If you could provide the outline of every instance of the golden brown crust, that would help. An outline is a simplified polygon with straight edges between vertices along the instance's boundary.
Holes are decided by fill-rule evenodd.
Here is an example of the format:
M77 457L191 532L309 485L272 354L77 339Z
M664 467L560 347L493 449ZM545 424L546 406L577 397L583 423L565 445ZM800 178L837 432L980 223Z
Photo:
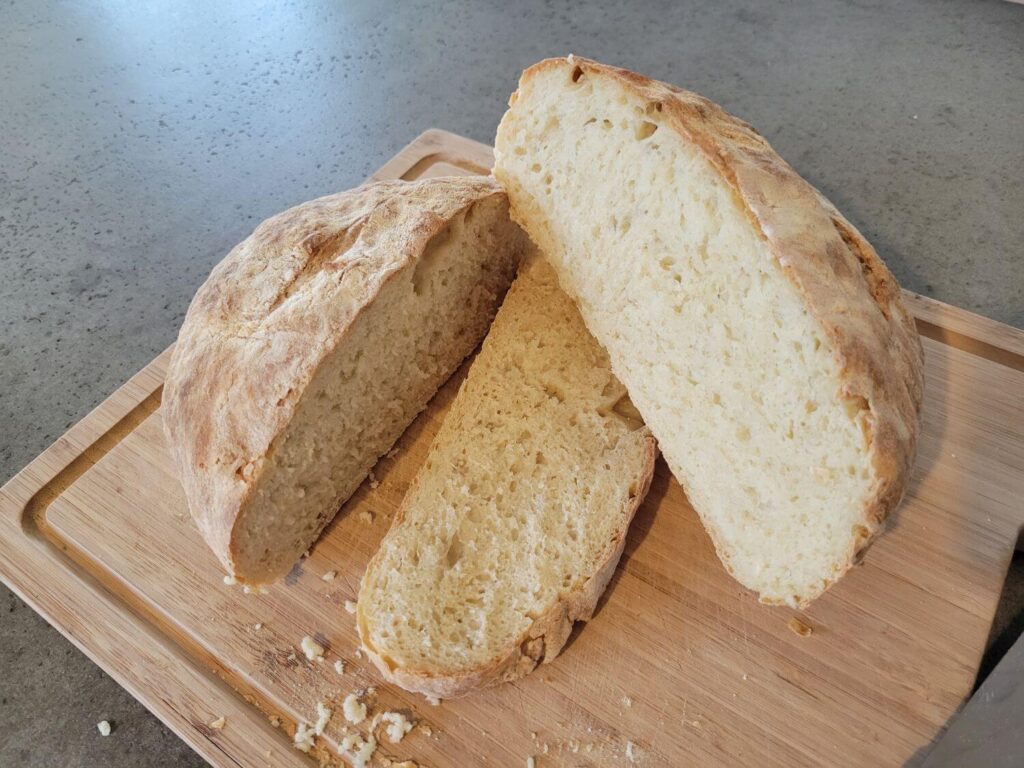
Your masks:
M263 222L216 267L192 300L174 350L163 392L162 416L170 450L179 471L192 516L207 542L230 573L234 573L235 526L277 437L290 421L301 394L322 361L343 341L356 316L375 299L382 286L401 270L412 267L432 239L461 211L481 200L504 193L490 177L457 177L410 182L396 181L378 182L302 204Z
M862 523L852 538L845 564L811 594L797 596L796 603L805 606L850 568L883 527L884 521L903 496L915 453L923 383L922 349L913 319L903 305L899 285L869 243L818 191L799 176L752 127L697 94L620 69L578 57L546 59L523 72L520 87L541 71L564 69L568 77L598 76L612 78L644 101L659 120L701 150L731 187L741 205L829 341L838 364L843 384L839 395L861 411L857 417L868 444L877 484L863 505ZM718 531L708 529L721 555Z
M600 566L590 578L557 600L545 614L536 618L525 632L492 660L473 669L447 674L406 669L392 665L376 651L369 639L362 617L362 606L358 607L357 626L363 649L385 679L407 690L443 699L460 697L476 689L514 680L529 674L540 663L549 663L559 654L569 637L575 621L587 621L592 617L621 557L630 523L649 490L657 454L657 444L652 435L644 429L644 460L638 479L637 492L627 501L623 523ZM401 523L401 510L392 523L393 528Z

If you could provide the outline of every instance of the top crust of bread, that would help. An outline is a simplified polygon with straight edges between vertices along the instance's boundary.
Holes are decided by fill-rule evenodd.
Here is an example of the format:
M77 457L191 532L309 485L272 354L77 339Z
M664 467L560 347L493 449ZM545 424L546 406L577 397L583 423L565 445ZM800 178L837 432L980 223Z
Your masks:
M903 496L915 453L922 392L922 349L913 319L903 305L898 284L869 243L818 191L799 176L750 125L732 116L707 99L674 86L576 56L544 60L524 71L519 83L520 92L539 74L561 69L567 82L584 77L609 78L647 104L648 114L656 113L660 130L671 130L699 149L728 184L734 196L831 345L842 381L841 396L860 412L856 418L868 444L875 483L863 505L863 522L850 542L845 566L811 593L763 601L804 605L821 593L854 563L882 528L886 518ZM510 192L513 217L537 240L537 236L502 166L502 134L513 112L511 108L498 130L496 176ZM721 554L720 538L712 523L708 530ZM515 108L519 90L511 95L509 106ZM550 252L549 243L537 243Z
M234 573L235 523L253 490L275 440L290 422L301 394L322 361L343 340L356 317L372 302L388 279L413 262L458 213L481 200L505 194L489 176L380 182L304 203L265 221L217 265L193 299L174 350L163 392L162 416L172 456L179 470L190 511L203 536L230 573Z

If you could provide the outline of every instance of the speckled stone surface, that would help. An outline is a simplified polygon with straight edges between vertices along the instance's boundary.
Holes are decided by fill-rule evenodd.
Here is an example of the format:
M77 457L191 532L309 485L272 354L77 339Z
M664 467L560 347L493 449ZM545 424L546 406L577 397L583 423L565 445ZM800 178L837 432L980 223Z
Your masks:
M573 7L560 3L287 2L277 3L0 1L0 452L0 481L8 478L173 340L191 295L216 261L265 217L293 204L354 185L422 130L435 125L489 142L521 68L544 56L574 52L622 65L700 91L756 126L796 168L824 191L872 241L906 287L1018 326L1024 326L1024 7L995 0L909 0L905 2L693 2L623 3L618 0ZM199 759L14 596L0 587L0 766L197 766ZM116 724L112 736L101 738L94 725L106 717Z

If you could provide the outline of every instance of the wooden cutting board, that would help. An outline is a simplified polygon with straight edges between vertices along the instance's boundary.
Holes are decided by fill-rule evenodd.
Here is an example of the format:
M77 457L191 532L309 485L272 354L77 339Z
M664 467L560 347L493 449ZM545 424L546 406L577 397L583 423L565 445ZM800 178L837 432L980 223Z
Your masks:
M624 556L596 618L578 630L562 655L526 679L436 706L381 682L372 667L357 655L353 618L344 608L417 468L462 376L455 376L350 502L301 565L283 582L258 595L227 585L191 522L164 445L159 405L168 352L159 356L0 490L0 577L215 766L309 765L289 742L296 722L315 722L317 704L374 685L376 709L404 710L422 723L399 744L382 746L377 755L427 766L523 765L534 755L538 765L750 766L895 765L920 758L971 689L1024 512L1024 333L924 298L907 295L925 340L926 392L920 452L907 500L864 563L804 613L765 607L727 576L679 486L660 461L650 493L631 528ZM378 178L485 172L491 162L490 148L435 129L422 135L378 172ZM298 646L306 634L327 646L326 663L308 662ZM336 748L343 719L338 714L321 743ZM798 636L786 623L796 615L812 632ZM222 730L208 725L223 716ZM343 676L332 664L344 660Z

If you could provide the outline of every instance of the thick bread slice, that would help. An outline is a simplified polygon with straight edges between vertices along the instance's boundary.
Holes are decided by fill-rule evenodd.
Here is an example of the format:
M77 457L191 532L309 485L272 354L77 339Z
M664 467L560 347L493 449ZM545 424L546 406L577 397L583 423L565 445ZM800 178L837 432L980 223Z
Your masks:
M163 395L164 425L193 516L204 537L230 574L242 582L263 583L284 575L447 378L482 339L512 279L526 238L508 218L506 197L492 179L458 177L413 182L380 182L304 204L265 221L217 266L191 303L173 355Z
M525 262L389 531L363 577L356 613L362 645L387 679L409 690L446 698L527 674L541 661L550 661L561 651L574 621L590 619L619 559L629 523L649 487L655 455L655 442L629 405L624 389L611 372L606 353L588 334L572 301L559 290L551 267L537 258Z
M725 566L767 603L806 604L846 572L877 533L905 490L914 456L922 391L922 351L913 321L902 304L898 285L870 245L819 193L796 174L752 128L696 94L587 60L574 57L544 61L525 71L498 130L495 174L509 193L513 215L554 264L563 289L576 300L589 330L608 349L613 367L658 440L661 451L701 517Z

